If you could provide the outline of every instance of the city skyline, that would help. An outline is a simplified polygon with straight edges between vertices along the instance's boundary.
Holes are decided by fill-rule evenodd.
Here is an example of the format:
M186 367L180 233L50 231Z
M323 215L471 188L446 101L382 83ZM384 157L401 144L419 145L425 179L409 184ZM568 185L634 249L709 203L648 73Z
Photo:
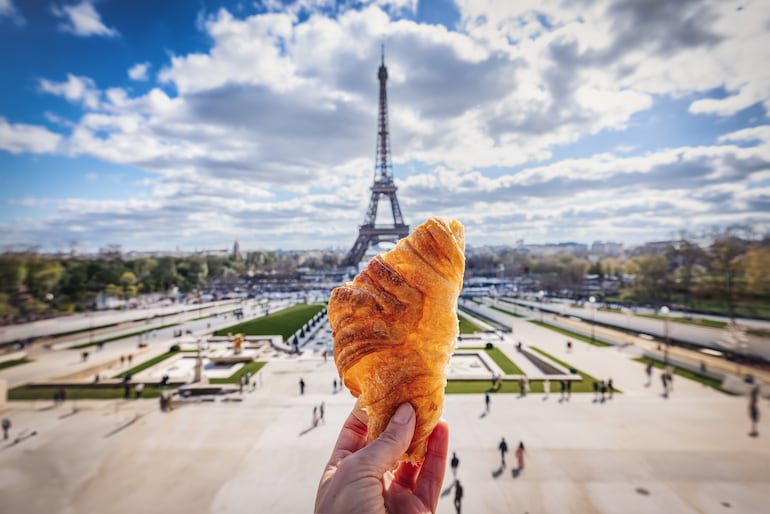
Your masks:
M93 252L112 243L136 251L230 247L236 238L244 249L345 249L351 247L366 211L374 170L380 45L385 45L394 176L405 220L412 228L434 214L455 217L465 223L468 245L475 246L610 241L630 246L674 238L681 231L703 232L735 224L751 225L758 234L770 233L770 78L763 63L770 60L770 1L692 1L647 3L619 0L593 3L416 0L208 2L32 1L0 0L0 40L5 48L0 61L9 74L0 87L0 250L33 245L46 252L67 251Z

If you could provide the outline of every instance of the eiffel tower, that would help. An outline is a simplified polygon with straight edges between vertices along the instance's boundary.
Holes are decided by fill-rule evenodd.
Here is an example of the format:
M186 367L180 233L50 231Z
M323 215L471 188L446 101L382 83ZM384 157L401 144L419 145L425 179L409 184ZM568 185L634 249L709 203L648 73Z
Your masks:
M391 152L388 124L386 83L388 76L387 69L384 63L384 46L383 44L381 65L378 70L379 90L378 136L377 141L374 182L371 188L371 198L364 223L359 227L359 235L352 248L347 255L344 264L348 266L356 266L361 261L369 247L384 241L395 242L409 234L409 226L405 224L403 218L396 194L397 188L393 181L392 165L390 159ZM379 202L381 196L386 196L390 202L393 218L393 225L376 225L376 219Z

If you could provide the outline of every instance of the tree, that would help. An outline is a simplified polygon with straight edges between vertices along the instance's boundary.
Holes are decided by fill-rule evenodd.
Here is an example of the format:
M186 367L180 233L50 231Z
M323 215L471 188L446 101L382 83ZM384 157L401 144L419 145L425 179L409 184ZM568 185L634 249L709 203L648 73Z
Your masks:
M122 298L127 299L134 297L138 292L136 284L137 283L137 279L133 272L129 271L125 271L121 276L120 281Z
M742 259L747 247L747 242L739 236L744 233L745 229L741 227L729 227L721 231L715 232L713 242L709 248L709 259L710 279L714 295L723 298L727 305L730 318L734 320L737 297L741 291L743 285L741 281Z
M746 281L746 288L748 292L754 295L762 297L770 297L770 245L765 246L757 246L748 250L744 258L744 266Z

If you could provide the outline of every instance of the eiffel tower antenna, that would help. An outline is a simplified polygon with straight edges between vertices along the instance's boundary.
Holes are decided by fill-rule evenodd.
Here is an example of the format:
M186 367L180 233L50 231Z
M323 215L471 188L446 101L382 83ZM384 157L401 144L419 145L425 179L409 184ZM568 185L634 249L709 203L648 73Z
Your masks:
M362 259L370 246L386 241L395 242L409 234L409 226L405 224L403 218L396 194L397 188L393 181L393 177L387 107L387 92L386 85L388 74L384 59L384 44L381 48L381 64L378 70L379 88L379 107L377 141L375 161L374 182L371 188L371 198L364 223L359 227L359 235L352 248L346 256L345 265L356 266ZM376 219L380 197L386 196L390 202L394 223L385 225L376 225Z

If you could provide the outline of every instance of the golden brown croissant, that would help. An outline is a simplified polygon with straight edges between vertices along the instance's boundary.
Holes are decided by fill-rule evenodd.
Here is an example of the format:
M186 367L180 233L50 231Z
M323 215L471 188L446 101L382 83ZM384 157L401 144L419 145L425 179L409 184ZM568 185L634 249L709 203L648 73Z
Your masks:
M416 426L411 444L402 460L421 462L426 452L426 440L439 420L442 410L447 367L455 346L458 330L456 307L464 272L464 229L459 221L443 218L432 218L416 228L390 251L378 255L350 282L333 290L328 306L328 314L334 338L334 359L342 379L368 415L368 436L372 441L382 433L400 403L410 402L416 411Z

